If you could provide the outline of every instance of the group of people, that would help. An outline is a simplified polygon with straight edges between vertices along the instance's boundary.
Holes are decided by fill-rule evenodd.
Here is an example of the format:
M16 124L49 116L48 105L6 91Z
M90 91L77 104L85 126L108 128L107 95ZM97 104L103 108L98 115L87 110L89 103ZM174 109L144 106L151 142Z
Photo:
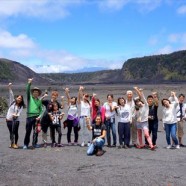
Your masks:
M39 88L35 87L31 89L31 86L33 79L28 79L26 90L27 98L27 107L26 130L24 141L23 149L28 149L30 141L30 136L33 128L33 133L32 148L38 148L38 134L41 130L42 132L43 147L48 147L47 138L48 128L50 128L51 147L62 147L62 127L67 129L67 139L68 145L73 145L88 146L87 155L91 155L95 154L99 156L104 154L103 147L107 140L107 147L117 147L116 127L118 130L119 144L118 148L129 148L133 146L137 148L148 148L153 150L157 147L156 143L157 139L158 125L158 109L159 103L158 94L155 92L145 97L143 90L134 86L134 90L138 96L134 98L133 91L128 90L126 94L126 98L120 96L115 103L113 94L107 94L107 101L102 105L100 100L94 92L91 96L84 91L84 87L80 85L77 97L73 96L71 98L69 88L64 89L67 100L67 114L61 111L66 106L64 103L64 96L61 96L61 102L58 101L59 94L58 91L52 91L50 100L45 98L49 95L46 91L44 96ZM177 97L175 92L171 92L170 97L162 99L161 103L163 107L162 114L163 114L162 121L166 135L167 145L167 149L174 147L177 149L184 146L182 141L184 133L183 130L184 121L186 120L186 104L184 104L185 95L181 94ZM10 99L9 107L6 118L7 126L9 130L11 143L9 147L16 149L18 148L18 132L20 121L20 115L25 105L23 96L19 95L14 98L11 82L8 84ZM74 140L72 141L71 136L72 128L74 132ZM58 140L55 139L55 132L58 132ZM143 139L142 134L146 137ZM112 140L111 137L111 131L112 133Z

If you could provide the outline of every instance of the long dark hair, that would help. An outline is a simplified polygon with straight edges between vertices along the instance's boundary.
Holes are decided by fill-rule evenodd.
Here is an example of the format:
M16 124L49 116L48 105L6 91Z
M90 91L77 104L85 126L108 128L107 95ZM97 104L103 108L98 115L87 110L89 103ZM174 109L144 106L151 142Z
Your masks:
M26 107L24 101L23 95L16 95L15 98L14 102L10 105L12 105L14 103L18 105L20 109L22 107L25 108ZM16 99L19 97L23 98L21 99L23 100L19 103L17 103Z

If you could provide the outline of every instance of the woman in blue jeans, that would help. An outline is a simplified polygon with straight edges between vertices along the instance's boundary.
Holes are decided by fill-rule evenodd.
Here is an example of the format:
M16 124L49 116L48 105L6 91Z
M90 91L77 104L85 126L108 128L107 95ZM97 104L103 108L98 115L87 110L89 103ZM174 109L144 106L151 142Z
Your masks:
M178 105L179 102L177 96L176 98L175 92L171 92L171 97L169 99L165 99L165 97L162 101L163 111L163 119L164 128L166 133L166 137L167 143L168 144L167 149L170 149L171 147L171 145L170 134L175 145L176 149L179 149L180 147L178 143L178 140L176 136L177 126L177 116L176 109Z
M91 122L89 117L86 118L87 128L92 131L92 138L93 138L92 142L88 148L87 153L87 155L92 155L96 153L97 157L98 156L104 155L102 154L104 153L102 149L104 145L105 141L106 131L106 127L103 123L102 125L102 120L100 115L97 115L95 119L95 123L91 125Z
M116 111L115 111L117 107L117 103L113 101L115 100L114 99L113 94L108 94L107 97L107 102L105 102L103 106L105 109L105 123L107 131L107 141L108 145L106 146L111 147L111 140L110 129L112 132L113 142L112 147L116 147L116 140L117 142L116 135L116 126L115 117Z

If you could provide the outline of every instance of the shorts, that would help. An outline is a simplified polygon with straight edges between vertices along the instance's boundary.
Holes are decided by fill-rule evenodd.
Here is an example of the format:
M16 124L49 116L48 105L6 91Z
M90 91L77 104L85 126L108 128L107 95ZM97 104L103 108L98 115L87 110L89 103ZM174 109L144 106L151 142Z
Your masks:
M137 124L137 129L142 129L140 130L147 129L148 129L148 121L144 121L146 122L137 122L136 126Z
M181 138L183 137L184 133L183 126L184 128L184 121L178 121L177 124L177 129L178 137Z

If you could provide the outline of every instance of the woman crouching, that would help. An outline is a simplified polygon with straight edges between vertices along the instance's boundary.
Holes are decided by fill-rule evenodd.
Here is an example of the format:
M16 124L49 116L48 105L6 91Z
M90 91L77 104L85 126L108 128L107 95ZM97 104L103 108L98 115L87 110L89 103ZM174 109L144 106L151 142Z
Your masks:
M87 153L87 155L91 155L96 154L98 156L100 156L104 154L104 152L102 148L103 148L105 141L106 131L106 127L103 123L102 125L102 120L100 115L97 115L95 119L95 123L91 125L91 122L89 117L86 118L86 121L88 130L92 130L92 139L93 139L91 144L88 148Z

